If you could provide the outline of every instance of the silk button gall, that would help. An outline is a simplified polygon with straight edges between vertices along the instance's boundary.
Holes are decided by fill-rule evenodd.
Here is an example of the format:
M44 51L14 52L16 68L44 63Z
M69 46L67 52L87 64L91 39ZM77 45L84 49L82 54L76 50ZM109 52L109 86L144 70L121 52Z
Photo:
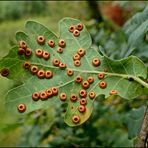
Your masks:
M79 93L80 97L84 97L83 98L87 96L87 94L86 90L80 90Z
M76 76L75 81L77 83L81 83L83 79L82 78L81 76Z
M25 55L28 57L32 55L32 50L30 48L26 48Z
M5 68L1 70L1 74L3 77L7 77L9 74L9 70L6 68Z
M94 99L96 95L96 93L94 92L90 92L89 95L90 99Z
M40 99L43 101L48 99L48 97L46 93L47 92L42 91L44 92L40 92Z
M25 54L25 49L21 48L19 48L18 51L18 55L22 55Z
M25 112L26 110L26 105L24 104L19 104L17 107L18 111L21 113Z
M58 59L53 59L53 65L55 66L59 66L60 62Z
M94 82L94 78L91 76L90 75L87 79L87 80L90 84Z
M85 90L86 89L89 88L90 85L88 81L83 81L82 86Z
M43 53L43 57L46 61L47 60L50 58L50 54L46 51L44 51Z
M47 70L46 72L45 70L45 78L47 79L52 78L53 74L51 70Z
M44 78L45 76L45 71L43 70L39 70L37 73L38 78Z
M64 50L60 47L58 47L57 51L58 53L62 53L63 51Z
M78 115L74 115L72 118L73 123L77 124L78 123L80 122L80 117Z
M34 74L36 74L38 71L38 67L36 66L32 66L31 68L31 72Z
M50 88L46 90L46 93L48 97L52 97L53 95L52 88L51 90Z
M81 106L82 105L86 105L87 104L87 100L84 98L83 97L80 101Z
M81 58L79 54L75 54L73 57L73 60L80 60Z
M68 31L69 29L69 32L73 33L75 29L75 26L74 25L70 25Z
M119 93L115 90L111 90L109 93L110 95L114 95Z
M74 73L72 69L68 69L67 71L67 75L70 76L72 76Z
M100 88L104 89L105 88L107 87L107 83L105 81L101 81L99 84Z
M100 61L98 58L94 58L92 61L93 66L95 66L95 67L100 65L101 62Z
M36 49L35 52L36 56L41 57L43 56L43 50L41 49Z
M78 67L82 64L81 63L80 60L75 60L74 63L75 66Z
M55 45L55 44L54 40L49 40L48 43L49 46L53 48Z
M78 111L82 113L83 113L87 110L86 109L84 105L80 105L79 107L78 105Z
M26 42L22 40L23 41L19 41L19 47L21 48L25 48L23 49L27 48L27 46Z
M80 31L83 29L83 24L80 23L76 25L76 29Z
M54 96L58 94L58 89L56 87L52 87L51 89Z
M79 29L78 31L77 29L73 31L73 35L76 37L78 37L80 34Z
M78 99L76 94L71 94L70 99L72 102L78 101L76 100Z
M98 76L99 79L103 79L105 75L104 73L99 73Z
M34 101L38 101L40 96L40 93L39 92L35 92L32 94L32 98Z
M85 55L85 50L83 48L79 48L77 52L81 57Z
M65 69L66 68L66 64L61 62L60 61L59 68L61 69Z
M29 69L31 64L29 63L31 62L24 62L23 66L25 69Z
M67 95L65 93L61 93L60 96L60 100L62 101L66 101Z
M65 40L61 39L60 39L58 43L59 46L64 48L66 45L66 44Z
M43 45L45 43L45 39L44 36L38 36L37 38L37 42L41 45Z

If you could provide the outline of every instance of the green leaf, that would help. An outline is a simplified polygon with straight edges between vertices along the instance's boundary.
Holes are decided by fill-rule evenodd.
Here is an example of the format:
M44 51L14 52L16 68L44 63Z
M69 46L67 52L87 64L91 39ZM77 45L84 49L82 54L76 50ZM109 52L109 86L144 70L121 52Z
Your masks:
M126 99L134 98L142 94L144 89L142 85L148 88L147 84L141 79L146 79L147 75L147 69L141 60L140 61L137 57L131 56L128 58L116 61L110 59L106 56L99 55L99 52L92 48L91 47L92 41L90 35L84 25L82 31L80 31L80 36L76 37L68 31L69 25L76 25L81 22L79 20L70 18L63 18L59 23L60 35L59 37L53 33L44 26L39 23L33 21L29 21L26 23L27 35L23 32L17 32L16 37L17 41L23 40L26 41L27 45L32 51L32 55L29 59L24 56L18 56L18 46L11 49L8 55L0 61L0 71L4 68L9 69L9 73L8 78L13 79L18 81L22 84L10 90L6 96L6 105L9 110L18 114L17 108L18 104L22 103L26 104L27 108L25 114L40 108L44 108L55 105L60 103L59 95L63 92L67 94L67 98L65 103L68 104L64 119L67 124L71 126L79 125L85 122L90 116L93 110L94 99L90 99L88 94L86 98L87 100L86 110L84 113L80 113L77 108L80 104L79 90L83 89L81 84L76 83L75 80L76 76L81 76L85 81L90 76L94 77L94 81L87 90L87 94L92 91L96 93L96 98L101 95L104 95L106 98L110 96L110 90L116 90L118 93L118 95ZM53 73L53 77L50 79L40 79L35 75L33 75L30 71L23 68L23 63L26 61L30 61L31 65L36 65L40 69L47 70L51 70ZM46 89L52 87L57 87L58 91L58 96L54 96L46 101L32 101L32 93L36 92L45 91ZM73 55L76 54L79 48L84 48L86 53L81 59L81 65L78 67L75 66L73 60ZM50 53L50 60L44 60L43 58L39 58L35 55L35 51L38 47ZM57 67L53 66L52 62L54 58L58 58L59 60L67 65L66 70L62 70ZM62 54L57 53L58 43L59 39L64 39L66 42L66 46L63 50ZM99 87L99 83L103 80L98 79L98 73L104 73L105 75L103 81L107 82L107 87L103 89ZM44 45L39 45L36 40L39 35L44 35L46 42ZM93 58L97 58L101 61L100 65L96 67L92 65ZM78 97L78 99L75 103L70 100L71 93L75 93ZM78 115L80 118L80 123L73 123L72 119L74 115ZM47 43L50 39L54 40L56 44L54 48L49 47ZM73 69L74 73L71 77L67 75L67 69Z
M147 37L148 27L148 5L144 10L143 12L137 13L128 21L127 22L124 27L124 30L128 40L128 49L129 49L127 53L127 54L132 52L130 51L134 49L133 54L139 57L145 62L147 62L148 60L148 49L147 51L148 47Z
M129 114L127 115L126 119L126 123L128 127L128 136L130 139L135 138L138 134L140 130L144 115L144 114L146 107L144 106L141 107L136 109L135 108L131 110Z

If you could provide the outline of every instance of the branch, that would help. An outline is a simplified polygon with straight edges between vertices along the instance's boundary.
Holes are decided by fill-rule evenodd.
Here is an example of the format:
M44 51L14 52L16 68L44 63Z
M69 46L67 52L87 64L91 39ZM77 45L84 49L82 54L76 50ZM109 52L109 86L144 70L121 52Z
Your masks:
M87 0L88 5L91 12L92 19L93 18L97 20L97 21L102 22L103 20L102 16L100 11L98 2L94 0L90 1L91 0Z
M146 143L147 143L148 135L148 106L147 106L144 117L142 124L141 129L139 133L137 143L136 141L135 147L148 147Z

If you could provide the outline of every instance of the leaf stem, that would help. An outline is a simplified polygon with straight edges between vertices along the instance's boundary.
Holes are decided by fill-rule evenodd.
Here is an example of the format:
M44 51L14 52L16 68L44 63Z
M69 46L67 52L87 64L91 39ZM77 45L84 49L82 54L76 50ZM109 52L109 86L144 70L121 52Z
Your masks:
M91 71L76 69L70 68L71 69L74 71L80 72L83 73L89 73L96 74L103 73L110 76L116 76L121 77L126 79L130 79L131 78L135 81L139 83L143 86L147 88L148 90L148 84L138 77L132 75L122 74L116 73L112 73L100 71ZM58 69L58 67L49 66L37 63L32 63L34 64L46 67L56 69L54 68ZM65 68L68 69L69 69L69 68Z

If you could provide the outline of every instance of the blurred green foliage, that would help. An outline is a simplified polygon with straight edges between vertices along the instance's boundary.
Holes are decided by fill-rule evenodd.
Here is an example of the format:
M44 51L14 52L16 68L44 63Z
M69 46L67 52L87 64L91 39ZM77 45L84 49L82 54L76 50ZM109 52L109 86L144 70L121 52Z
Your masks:
M53 106L54 109L40 110L34 112L24 117L15 117L10 115L6 110L4 104L4 97L7 90L13 86L13 82L0 76L0 125L0 146L43 146L52 147L56 146L61 147L87 147L106 146L110 147L129 146L133 146L133 139L129 140L128 138L132 138L136 135L134 130L133 135L128 137L128 126L130 126L127 121L134 124L132 120L127 120L130 116L130 111L134 108L139 108L146 103L147 97L143 96L130 101L126 101L119 98L109 98L105 101L103 97L100 100L95 102L94 107L93 115L86 123L79 127L72 128L67 126L64 122L62 118L61 112L65 113L65 108L63 105L59 106ZM104 22L99 23L91 19L90 12L87 5L87 2L83 1L62 1L64 2L56 1L47 2L49 1L0 1L0 38L1 42L0 47L0 58L7 54L9 50L16 42L14 38L16 31L22 29L26 19L30 19L38 21L51 27L56 33L58 28L56 24L62 18L67 16L77 18L83 21L92 35L93 42L93 46L98 49L99 44L103 47L103 51L112 58L117 59L123 58L128 50L126 37L122 28L116 26L107 20ZM118 2L123 7L130 7L133 13L143 10L145 6L145 2L134 2L130 2ZM135 111L143 110L141 108Z

